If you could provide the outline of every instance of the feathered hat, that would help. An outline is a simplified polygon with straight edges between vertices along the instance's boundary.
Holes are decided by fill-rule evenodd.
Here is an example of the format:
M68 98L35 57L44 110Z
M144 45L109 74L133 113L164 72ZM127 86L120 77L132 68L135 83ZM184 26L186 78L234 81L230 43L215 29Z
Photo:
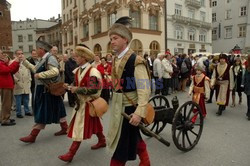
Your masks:
M78 56L82 56L82 57L86 58L87 61L91 61L94 60L95 55L89 48L88 46L87 48L87 46L83 44L78 44L80 45L76 46L76 53Z
M125 16L120 18L111 26L111 27L109 31L109 36L113 34L115 34L127 39L128 41L129 44L130 42L131 41L133 36L132 35L131 31L130 31L129 27L131 24L132 18L127 16Z

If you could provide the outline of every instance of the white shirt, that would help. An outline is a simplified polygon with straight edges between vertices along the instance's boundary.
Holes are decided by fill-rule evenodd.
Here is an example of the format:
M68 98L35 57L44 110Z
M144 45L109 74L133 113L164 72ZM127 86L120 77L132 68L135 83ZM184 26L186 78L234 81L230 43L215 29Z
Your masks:
M90 64L88 62L84 64L85 65L79 66L83 69L84 69Z
M126 49L125 49L118 55L118 59L120 59L126 54L129 49L127 46Z

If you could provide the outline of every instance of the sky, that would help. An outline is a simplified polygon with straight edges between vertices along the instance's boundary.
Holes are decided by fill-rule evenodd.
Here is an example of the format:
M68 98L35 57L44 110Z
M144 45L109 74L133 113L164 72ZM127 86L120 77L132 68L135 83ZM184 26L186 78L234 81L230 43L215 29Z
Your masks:
M27 18L32 19L37 18L35 19L40 19L47 20L54 16L56 18L58 18L58 14L62 13L61 12L61 0L7 0L11 5L11 20L13 21L26 20Z

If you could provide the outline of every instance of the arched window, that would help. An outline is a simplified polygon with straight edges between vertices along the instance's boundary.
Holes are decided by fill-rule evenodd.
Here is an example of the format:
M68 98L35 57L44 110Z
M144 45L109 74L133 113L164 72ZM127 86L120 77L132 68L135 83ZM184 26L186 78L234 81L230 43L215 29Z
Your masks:
M183 38L183 28L180 26L176 26L175 29L175 38L178 39L182 40Z
M109 42L107 46L107 53L112 53L111 42Z
M189 29L188 32L188 40L195 41L195 30L193 29Z
M156 41L152 41L150 44L149 49L150 47L150 55L153 55L155 58L157 55L160 51L160 46L158 42Z
M202 30L203 31L200 31L199 37L199 41L202 42L206 42L206 31Z
M102 49L100 45L98 44L97 43L94 47L94 51L95 55L99 55L101 58L101 53Z
M136 39L134 39L131 43L131 49L138 55L142 55L142 44L140 40Z

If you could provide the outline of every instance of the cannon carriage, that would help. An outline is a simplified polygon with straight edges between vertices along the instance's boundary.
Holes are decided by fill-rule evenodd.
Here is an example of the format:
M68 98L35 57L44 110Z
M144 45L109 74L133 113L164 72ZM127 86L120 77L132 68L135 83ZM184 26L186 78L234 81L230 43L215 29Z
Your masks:
M167 124L172 124L172 138L175 145L179 150L186 152L192 150L197 144L201 136L203 128L203 118L201 110L199 105L192 101L188 101L179 107L179 102L176 96L172 100L172 107L170 107L170 103L166 97L162 95L156 95L151 97L149 101L152 105L155 111L154 123L144 126L148 129L158 135L161 133ZM152 135L148 132L144 130L140 131L145 135L151 137Z

